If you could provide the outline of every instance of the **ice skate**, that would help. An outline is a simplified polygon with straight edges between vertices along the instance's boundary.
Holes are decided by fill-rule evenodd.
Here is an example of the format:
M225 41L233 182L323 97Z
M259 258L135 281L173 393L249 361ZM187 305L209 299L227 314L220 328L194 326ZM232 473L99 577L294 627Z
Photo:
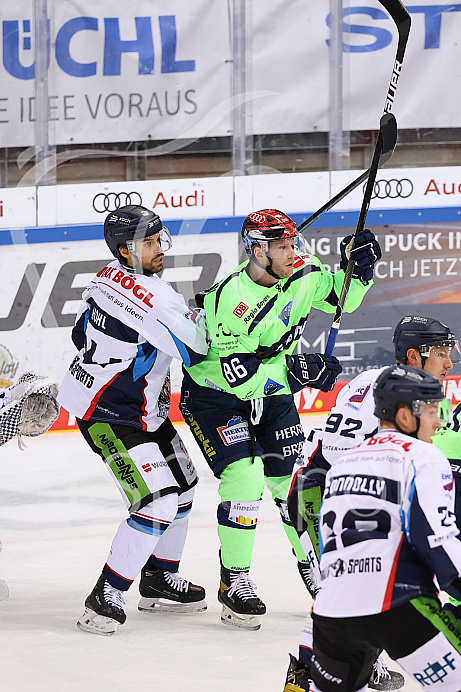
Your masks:
M249 577L249 573L225 569L221 564L221 580L220 587L218 591L218 600L222 604L221 621L224 624L240 628L251 630L258 630L261 626L260 617L266 613L266 606L258 597L255 592L256 585Z
M177 574L161 569L154 569L144 568L141 573L139 588L141 596L138 606L138 611L149 612L156 612L165 611L177 613L188 613L205 611L207 607L205 600L205 589L184 579Z
M291 654L289 654L290 659L284 690L284 692L308 692L310 679L309 677L310 667L299 663L297 659Z
M313 568L308 564L298 562L297 564L300 575L312 599L314 600L319 588L317 577Z
M405 685L405 680L403 675L395 671L390 671L380 656L378 658L373 667L372 675L368 684L369 689L382 691L391 690L396 690L401 688Z
M123 606L126 602L123 592L114 588L105 579L101 574L96 585L91 593L85 601L85 611L78 621L77 626L82 630L96 634L107 636L115 634L117 630L118 624L122 624L126 621L126 616L123 610Z

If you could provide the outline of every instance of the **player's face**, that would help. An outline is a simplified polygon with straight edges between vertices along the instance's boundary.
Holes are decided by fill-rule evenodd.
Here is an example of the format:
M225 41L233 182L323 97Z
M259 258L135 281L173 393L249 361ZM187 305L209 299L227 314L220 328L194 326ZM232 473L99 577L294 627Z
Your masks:
M158 273L163 270L163 261L164 253L161 246L159 233L158 233L151 236L136 240L136 256L142 267L143 271L146 275L150 275Z
M431 437L435 434L436 430L442 427L441 421L439 415L439 407L437 403L425 403L421 413L419 416L420 424L417 436L420 440L431 443Z
M445 346L432 346L429 355L426 360L424 366L424 370L434 376L442 383L453 366L453 363L450 356L451 347Z
M283 240L271 241L269 245L270 256L272 259L272 269L277 276L281 278L289 278L293 273L293 264L296 256L294 248L295 244L295 239L285 239Z

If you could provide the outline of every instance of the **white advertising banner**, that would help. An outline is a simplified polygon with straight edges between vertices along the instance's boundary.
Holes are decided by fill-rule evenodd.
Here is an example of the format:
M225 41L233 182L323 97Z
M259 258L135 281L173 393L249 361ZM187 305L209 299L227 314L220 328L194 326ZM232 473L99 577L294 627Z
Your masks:
M185 142L206 136L227 136L231 133L232 17L226 0L211 2L207 0L133 0L127 4L110 0L48 0L50 45L48 76L50 139L57 144L91 144L100 142L162 140L158 151L174 151ZM330 17L329 4L322 0L254 0L247 4L247 89L241 99L247 103L248 129L256 134L328 131L329 105ZM413 23L394 109L401 128L461 127L461 91L455 87L461 81L461 4L422 0L406 3ZM343 9L344 129L361 130L377 129L396 52L397 31L392 20L377 0L345 0ZM20 0L2 5L2 59L0 63L0 147L33 146L35 121L33 0Z
M154 210L163 220L186 219L204 219L220 216L231 216L233 212L233 177L216 177L173 180L137 181L50 186L38 187L38 226L73 223L103 223L107 213L127 204L139 204ZM199 232L195 227L193 232Z
M0 229L18 228L36 225L36 215L37 193L35 187L25 187L23 188L6 188L0 189Z

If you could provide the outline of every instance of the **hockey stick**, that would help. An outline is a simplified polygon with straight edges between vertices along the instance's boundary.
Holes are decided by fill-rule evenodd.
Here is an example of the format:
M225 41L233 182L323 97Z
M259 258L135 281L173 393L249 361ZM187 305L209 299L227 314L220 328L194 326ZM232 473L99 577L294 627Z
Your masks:
M383 116L380 121L380 129L374 152L357 225L349 247L353 250L355 238L364 228L382 152L389 147L389 143L397 139L397 126L395 118L391 112L400 75L411 23L411 19L407 10L400 0L379 0L380 4L387 10L395 23L398 31L398 45L392 73L386 97ZM355 262L350 258L345 271L344 281L325 350L325 355L332 355L339 329L346 299L349 290Z

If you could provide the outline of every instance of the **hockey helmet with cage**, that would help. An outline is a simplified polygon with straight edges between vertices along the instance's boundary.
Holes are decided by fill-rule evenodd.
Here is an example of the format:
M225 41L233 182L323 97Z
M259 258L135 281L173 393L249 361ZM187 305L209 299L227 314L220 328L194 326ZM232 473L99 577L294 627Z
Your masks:
M267 253L269 250L269 242L272 241L291 238L298 239L298 230L296 224L289 216L278 210L274 209L264 209L249 214L244 220L241 231L241 236L246 252L250 256L254 245L260 246L263 252Z
M171 248L172 242L168 228L163 225L159 216L151 210L139 205L128 205L117 209L106 217L104 225L104 238L111 252L123 265L127 266L126 260L119 251L120 246L125 246L134 255L136 240L158 234L163 252Z
M424 367L425 360L430 354L431 347L446 347L450 348L450 357L453 363L458 363L461 359L461 353L458 341L455 336L446 325L436 319L417 316L409 316L401 319L395 329L393 339L396 359L405 363L408 349L413 348L418 350L422 358Z
M373 393L375 404L374 414L378 419L389 421L396 425L395 418L398 409L403 405L408 406L417 419L419 429L419 420L424 404L444 402L439 408L439 415L447 420L443 420L441 424L447 424L451 407L444 397L443 389L437 378L422 369L396 364L384 370L378 377L374 385Z

